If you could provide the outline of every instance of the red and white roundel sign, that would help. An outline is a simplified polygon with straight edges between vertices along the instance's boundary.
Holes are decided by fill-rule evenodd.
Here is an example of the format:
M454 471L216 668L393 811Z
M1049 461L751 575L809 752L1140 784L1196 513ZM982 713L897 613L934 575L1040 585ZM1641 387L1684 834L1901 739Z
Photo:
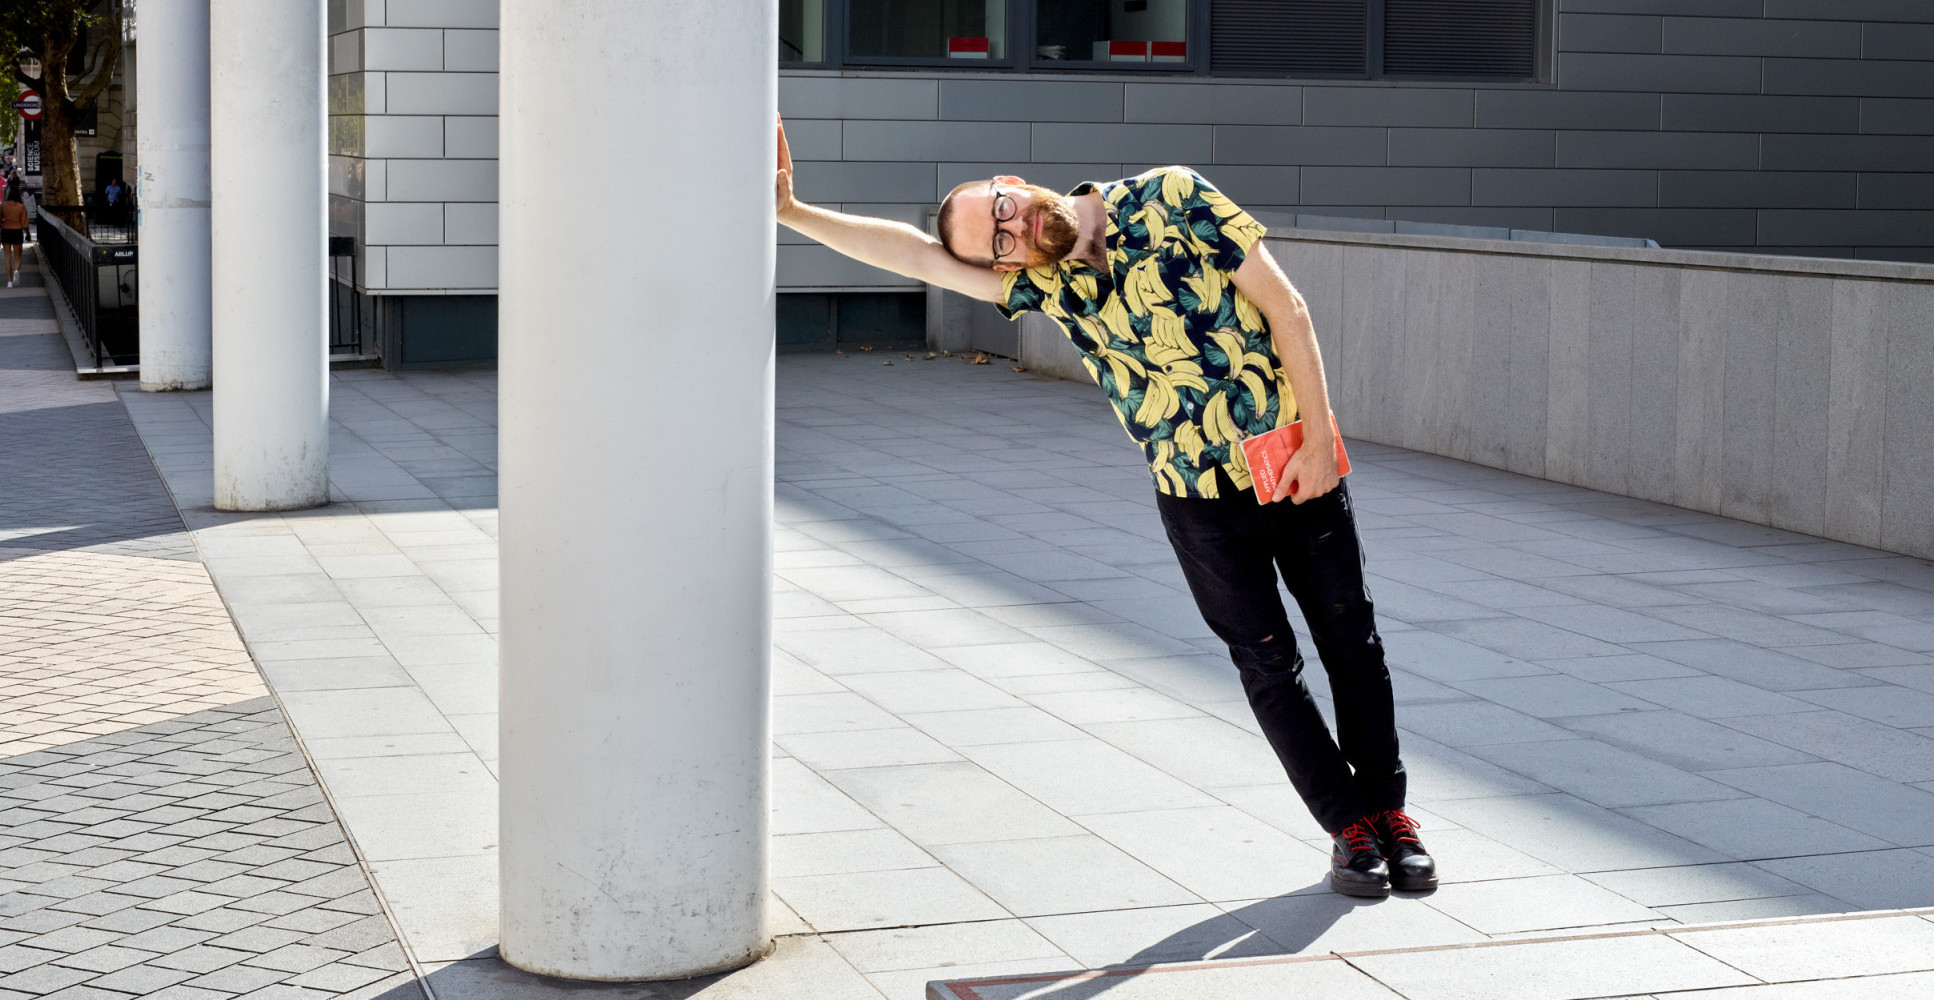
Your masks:
M19 93L19 98L13 103L13 107L20 111L22 117L29 119L40 119L42 107L40 96L35 92L28 90L24 90Z

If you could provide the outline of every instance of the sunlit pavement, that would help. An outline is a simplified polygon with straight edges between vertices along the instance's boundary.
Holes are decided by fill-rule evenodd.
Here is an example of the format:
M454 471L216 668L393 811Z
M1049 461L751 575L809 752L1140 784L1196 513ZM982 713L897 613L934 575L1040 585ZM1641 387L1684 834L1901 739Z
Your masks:
M1095 388L952 358L874 354L783 357L779 375L773 880L779 953L751 970L685 986L612 987L615 996L917 997L933 981L1195 960L1425 948L1558 935L1685 949L1684 937L1611 932L1928 906L1934 889L1934 568L1921 561L1352 440L1352 488L1398 697L1415 813L1446 877L1437 893L1363 904L1326 891L1327 842L1292 795L1250 716L1226 656L1200 622L1161 534L1146 470ZM221 515L208 510L207 394L122 394L263 674L280 699L418 967L441 996L540 996L550 988L495 959L495 378L489 374L341 372L334 379L333 506L294 515ZM1268 963L1265 984L1345 967L1387 996L1618 996L1514 975L1501 950L1441 950L1427 974L1370 976L1362 962ZM1697 953L1735 979L1702 977L1700 961L1643 960L1681 979L1601 981L1625 994L1934 968L1934 925L1911 915L1885 923L1910 965L1877 967L1840 954L1778 970ZM1056 996L1158 988L1155 977L1118 977Z

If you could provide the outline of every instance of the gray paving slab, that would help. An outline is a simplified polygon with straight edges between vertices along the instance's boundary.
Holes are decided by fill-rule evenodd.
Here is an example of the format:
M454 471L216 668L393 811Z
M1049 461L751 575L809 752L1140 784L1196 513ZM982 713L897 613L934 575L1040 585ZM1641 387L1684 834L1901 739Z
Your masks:
M703 987L724 996L786 974L826 995L907 996L935 977L935 942L961 941L958 970L1014 975L1160 955L1229 943L1225 915L1260 905L1246 950L1346 949L1383 938L1445 942L1566 927L1670 925L1737 914L1934 901L1934 887L1878 876L1880 850L1792 858L1851 805L1816 788L1828 775L1800 770L1778 796L1701 773L1837 762L1900 788L1923 781L1914 702L1844 692L1924 692L1919 627L1934 578L1921 563L1357 441L1356 490L1398 687L1415 803L1447 868L1440 897L1326 911L1322 837L1281 781L1217 644L1202 631L1165 551L1144 472L1088 387L949 361L869 368L845 358L796 356L780 364L776 566L775 830L783 946L780 959ZM493 808L492 687L471 669L495 648L494 504L485 490L495 418L492 377L368 372L338 377L339 505L270 524L188 518L239 567L234 603L292 653L334 653L360 620L380 654L272 660L271 680L315 722L318 758L352 764L322 779L430 788L442 762L475 755L482 784L450 792L443 816ZM543 986L476 955L494 939L493 860L455 840L371 866L430 982L484 997ZM207 472L193 452L207 403L194 395L160 404L128 399L166 475L188 481ZM1731 802L1797 821L1765 824L1755 874L1700 880L1739 861L1671 829L1710 837L1696 810ZM855 940L910 921L934 926L898 960L875 961ZM378 683L327 689L299 679L298 662L352 663ZM406 838L409 818L356 807L345 815L384 842ZM982 925L1012 927L1017 907L1054 955L1028 935L975 934ZM403 760L381 778L357 762L380 756ZM1337 991L1381 989L1352 971ZM659 987L612 987L613 995L671 995ZM1911 873L1934 856L1914 852L1894 865ZM1899 618L1810 618L1878 610ZM1890 850L1897 840L1846 825Z

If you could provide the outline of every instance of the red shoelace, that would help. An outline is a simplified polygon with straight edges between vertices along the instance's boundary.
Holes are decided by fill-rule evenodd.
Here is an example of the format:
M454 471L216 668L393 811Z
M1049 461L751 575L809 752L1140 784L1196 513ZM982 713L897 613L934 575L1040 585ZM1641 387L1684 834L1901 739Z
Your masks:
M1376 848L1376 839L1370 824L1364 820L1359 820L1339 832L1338 836L1345 838L1346 844L1352 852L1373 850Z
M1374 821L1386 830L1392 841L1409 844L1420 850L1422 849L1421 841L1417 834L1418 826L1412 818L1400 810L1388 810L1375 817Z

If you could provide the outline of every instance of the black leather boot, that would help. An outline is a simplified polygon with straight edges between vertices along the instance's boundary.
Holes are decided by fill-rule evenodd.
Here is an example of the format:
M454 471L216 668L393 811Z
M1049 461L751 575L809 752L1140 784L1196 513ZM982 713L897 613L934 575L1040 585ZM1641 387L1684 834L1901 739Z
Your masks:
M1379 849L1374 829L1369 819L1365 817L1336 834L1333 839L1332 871L1330 878L1331 889L1338 893L1356 897L1379 898L1388 896L1391 888L1390 871Z
M1387 860L1390 871L1390 882L1393 888L1409 891L1434 890L1438 884L1435 863L1417 835L1417 823L1401 810L1388 810L1367 819L1374 828L1381 852Z

